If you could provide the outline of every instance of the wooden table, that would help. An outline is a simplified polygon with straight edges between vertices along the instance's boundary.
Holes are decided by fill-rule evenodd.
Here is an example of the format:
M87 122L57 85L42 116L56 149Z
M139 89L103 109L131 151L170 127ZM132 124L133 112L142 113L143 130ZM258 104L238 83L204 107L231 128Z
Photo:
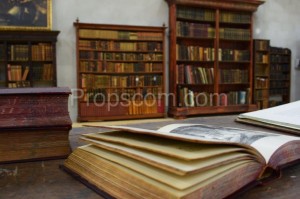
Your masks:
M4 164L0 165L0 198L11 199L9 198L18 199L39 199L43 198L48 199L63 199L67 198L78 199L96 199L103 198L79 182L59 168L59 164L63 164L63 160L50 160L48 161L42 161L11 164ZM300 193L300 164L285 169L281 178L266 185L254 187L236 198L249 199L269 199L280 198L284 199L289 198L298 198ZM220 126L235 127L256 130L263 130L271 132L276 132L274 131L234 122L236 115L227 115L225 116L218 116L191 118L183 120L177 120L165 122L142 123L129 125L132 126L141 127L145 128L156 129L164 125L172 123L199 123L210 124ZM73 128L70 134L70 142L73 149L85 143L78 141L78 137L83 133L102 131L104 129L92 128Z

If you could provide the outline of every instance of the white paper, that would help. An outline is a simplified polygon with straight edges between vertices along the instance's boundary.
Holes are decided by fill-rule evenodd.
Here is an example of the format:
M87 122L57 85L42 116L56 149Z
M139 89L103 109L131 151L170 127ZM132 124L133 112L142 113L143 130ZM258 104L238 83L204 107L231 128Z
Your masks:
M202 130L201 125L193 124L172 124L163 127L158 130L160 132L176 133L176 129L182 128L182 132L186 131L187 135L193 135L204 140L222 141L227 143L230 142L235 143L239 143L249 145L259 151L266 161L268 162L273 153L281 146L285 144L290 141L296 140L300 140L299 137L283 135L259 131L254 131L235 128L217 127L203 125L205 127ZM208 129L205 133L205 128L207 127L211 127L212 131L210 133ZM191 129L192 133L188 132L189 128L195 125L195 129ZM200 127L198 133L197 131L197 127Z
M245 113L239 115L239 118L246 118L256 120L270 124L278 125L279 126L292 128L298 130L300 130L300 101L295 101L297 102L293 102L286 104L270 108L251 112Z

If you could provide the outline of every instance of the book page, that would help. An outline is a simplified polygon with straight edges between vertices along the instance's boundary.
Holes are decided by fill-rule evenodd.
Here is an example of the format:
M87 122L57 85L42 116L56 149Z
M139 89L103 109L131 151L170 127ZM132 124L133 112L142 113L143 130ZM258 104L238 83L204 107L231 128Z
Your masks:
M179 140L202 143L211 144L237 145L254 151L261 156L261 158L265 159L265 162L268 162L272 154L281 146L292 140L300 140L300 137L290 136L271 133L260 131L255 131L236 128L222 127L213 126L209 125L197 124L171 124L161 128L157 130L151 130L132 127L122 126L101 126L101 127L110 129L126 131L134 133L139 133Z
M286 104L274 107L256 111L241 114L237 117L244 119L242 118L246 118L263 122L270 124L286 127L295 129L300 130L300 101L295 101L297 102L293 102Z
M196 173L192 175L186 175L182 176L176 175L172 173L161 170L137 160L132 159L110 151L104 150L99 150L99 148L91 145L86 145L88 146L83 146L78 149L89 152L97 156L118 164L121 162L123 167L130 168L130 169L146 176L153 179L165 184L178 190L182 190L187 189L211 178L238 166L243 164L252 163L248 160L242 160L238 162L235 162L217 167L211 169L204 172Z
M152 152L161 154L183 160L190 161L200 159L204 159L215 156L241 151L247 150L238 146L226 145L202 144L200 143L188 142L172 139L168 139L150 135L131 133L127 133L123 131L112 131L110 132L104 132L84 134L81 138L82 140L91 139L97 141L103 141L107 142L120 144L139 149L146 150Z
M89 143L105 150L111 151L143 162L166 171L179 175L183 175L201 172L223 165L244 160L248 160L253 159L252 155L241 151L232 152L228 153L221 153L217 155L188 161L186 160L176 158L172 156L165 155L161 153L152 152L148 150L144 150L129 146L116 143L83 138L83 139ZM204 152L206 150L200 150ZM169 149L172 150L172 148Z
M191 136L193 136L198 139L209 140L215 140L223 142L228 142L237 143L248 145L256 149L264 158L268 162L273 153L281 146L291 141L296 140L300 140L300 138L298 137L282 135L271 133L259 131L254 131L235 128L219 127L210 126L206 125L190 124L173 124L165 126L157 130L160 132L175 134L181 134Z

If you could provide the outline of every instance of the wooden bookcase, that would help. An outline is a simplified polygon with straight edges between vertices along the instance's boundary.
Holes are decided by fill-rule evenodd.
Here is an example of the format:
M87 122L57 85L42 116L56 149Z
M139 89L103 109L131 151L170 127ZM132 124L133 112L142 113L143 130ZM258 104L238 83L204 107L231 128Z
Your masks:
M56 42L59 31L0 31L0 88L30 87L54 87L57 85L56 80Z
M290 101L290 96L291 64L291 50L287 48L275 47L270 47L270 88L269 99L270 107L282 104L289 103Z
M226 1L210 0L166 0L169 5L169 26L170 30L169 53L170 69L169 90L170 94L169 101L169 115L176 117L185 117L190 115L244 112L256 109L256 105L252 104L252 83L253 65L252 60L253 56L252 23L252 14L262 2L257 0L230 0Z
M270 74L270 40L256 39L254 41L254 53L253 51L254 57L253 61L254 63L253 88L253 97L254 103L256 103L259 109L269 108L269 104Z
M165 27L117 25L93 24L74 22L76 28L78 93L78 121L85 121L147 118L164 117L165 113L164 109L165 103L164 89L165 69L165 59L164 55L165 47Z

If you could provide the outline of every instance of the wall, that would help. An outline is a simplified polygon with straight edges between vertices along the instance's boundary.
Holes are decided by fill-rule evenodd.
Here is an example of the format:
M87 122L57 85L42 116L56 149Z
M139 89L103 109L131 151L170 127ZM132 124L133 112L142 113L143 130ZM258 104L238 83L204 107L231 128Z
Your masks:
M75 30L73 24L77 18L84 23L122 24L135 25L158 26L162 26L162 24L168 24L168 8L167 3L163 0L84 0L53 0L53 29L62 31L59 35L57 44L58 86L67 86L74 90L77 87L76 82L76 73ZM296 85L300 85L300 78L295 78L299 75L300 71L295 69L295 59L300 57L300 44L298 36L300 32L300 28L298 28L298 24L300 5L299 0L267 0L266 3L260 6L254 17L254 38L271 39L271 46L285 47L290 48L292 52L293 67L292 72L292 78L291 99L294 100L300 99L300 91L296 89ZM75 94L70 98L69 109L72 121L76 122L77 114L77 104L75 98Z
M254 15L254 38L261 39L271 39L271 45L277 47L283 47L290 48L292 52L292 61L291 84L291 101L300 100L300 91L297 85L300 85L300 70L295 68L296 66L296 59L300 59L300 28L299 24L300 12L299 14L300 6L300 0L267 0L263 5L259 7L257 12Z

